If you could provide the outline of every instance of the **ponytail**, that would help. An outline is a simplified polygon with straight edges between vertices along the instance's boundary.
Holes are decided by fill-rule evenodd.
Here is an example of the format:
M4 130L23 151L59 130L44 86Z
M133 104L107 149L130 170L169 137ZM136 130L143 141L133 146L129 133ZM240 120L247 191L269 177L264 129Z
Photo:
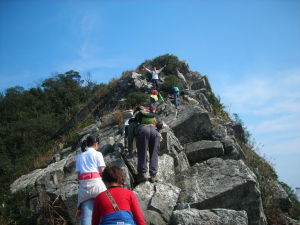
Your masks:
M87 144L87 140L84 140L81 145L81 151L84 152L86 151Z

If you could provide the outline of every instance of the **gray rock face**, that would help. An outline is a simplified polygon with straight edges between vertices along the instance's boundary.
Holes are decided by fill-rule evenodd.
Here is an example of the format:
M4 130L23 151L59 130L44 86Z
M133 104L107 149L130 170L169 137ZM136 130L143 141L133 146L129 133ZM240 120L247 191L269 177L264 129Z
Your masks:
M160 181L174 183L175 181L175 175L174 160L172 157L166 154L162 155L164 156L159 156L158 165L158 170L157 177Z
M143 213L145 220L147 224L148 225L167 225L168 223L162 218L161 214L155 211L151 210L145 210Z
M147 182L138 185L134 190L137 197L142 210L143 210L144 214L149 213L147 212L152 211L151 215L155 217L146 216L145 218L148 224L156 224L152 221L159 221L163 220L166 223L168 223L174 207L175 206L180 192L179 188L170 184L162 183L153 184L147 181Z
M211 139L211 137L212 125L209 117L207 113L197 113L191 115L183 121L182 119L177 122L177 124L172 127L174 131L174 133L180 142L185 144L188 143L200 140L207 140Z
M226 125L228 126L227 127L229 131L229 134L235 136L236 139L240 142L241 142L245 143L246 139L245 134L245 132L241 124L239 123L230 123Z
M98 132L99 130L98 126L96 124L92 124L92 125L86 127L79 132L78 133L79 136L83 136L87 134L94 133Z
M194 209L190 209L178 210L174 211L172 216L171 223L173 225L248 225L248 221L246 212L244 211L237 211L225 209L221 209L201 210Z
M187 95L184 95L182 96L184 100L188 102L190 104L194 105L198 105L199 103L196 99L191 97Z
M198 90L202 88L208 88L209 84L208 80L206 76L204 76L197 81L192 84L191 87L192 90Z
M279 182L278 182L274 180L273 179L272 183L274 191L275 199L277 199L279 203L279 205L282 211L287 212L292 205L291 200L290 200L288 195Z
M175 173L177 173L184 170L189 168L189 163L185 154L182 146L179 141L171 130L166 130L168 131L162 132L162 142L161 142L159 154L167 154L173 157L174 161L175 171Z
M205 110L209 112L213 112L213 110L212 106L208 100L209 92L208 93L207 89L203 89L199 90L193 90L185 91L186 94L192 98L196 99L199 103L201 105L202 105Z
M223 156L224 155L224 151L222 143L218 141L210 141L202 140L204 141L200 141L186 144L185 147L185 151L190 164L193 165L198 162L201 162L208 159L215 157Z
M161 181L165 182L169 182L174 183L175 179L174 159L169 155L165 154L161 156L159 156L158 161L158 169L157 178ZM133 176L137 176L138 173L137 168L137 154L134 154L129 157L126 158L126 163Z
M226 136L224 140L223 138L221 141L223 144L224 149L225 151L225 155L224 159L233 159L237 160L241 159L245 159L245 155L238 143L235 141L234 137Z
M150 205L150 208L152 208L160 212L165 221L169 221L171 215L178 198L180 192L180 188L177 187L170 184L165 184L158 183L155 187L156 191L152 198Z
M155 192L155 188L154 184L153 184L149 182L144 182L135 187L134 190L135 193L139 202L140 206L142 210L142 211L146 211L148 208L150 204L150 202Z
M258 186L255 175L245 165L242 161L230 160L225 160L218 158L212 158L200 164L197 164L187 170L182 172L176 176L176 183L182 190L179 199L179 203L189 203L194 208L201 209L224 208L238 210L244 210L248 212L249 224L266 224L266 220L263 212L259 189Z
M37 178L43 174L43 169L37 169L25 175L23 175L12 183L10 186L10 189L12 193L14 193L19 190L23 189L27 187L33 187Z
M79 218L75 217L76 212L77 208L77 200L78 186L77 175L75 174L71 176L70 176L63 181L59 186L57 190L54 192L55 196L61 196L64 205L69 217L71 220L73 224L80 224L79 222Z

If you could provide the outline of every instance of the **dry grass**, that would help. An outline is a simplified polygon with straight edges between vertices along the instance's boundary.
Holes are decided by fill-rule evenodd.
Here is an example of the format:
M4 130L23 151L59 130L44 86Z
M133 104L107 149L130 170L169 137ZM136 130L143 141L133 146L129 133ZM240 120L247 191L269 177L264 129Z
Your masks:
M52 202L51 199L49 199L43 203L43 219L42 217L43 223L45 223L51 225L66 225L68 224L68 220L63 217L64 211L65 213L65 209L61 204L61 198L59 194Z
M49 149L48 147L48 151L40 155L36 158L35 159L33 165L34 169L42 168L48 165L49 162L52 158L54 153L57 149L57 145L55 144L56 145L52 145Z
M113 122L116 124L121 125L124 121L123 117L123 113L122 110L118 110L114 112L113 117Z
M134 70L126 70L128 71L124 71L122 74L120 79L123 80L131 74Z

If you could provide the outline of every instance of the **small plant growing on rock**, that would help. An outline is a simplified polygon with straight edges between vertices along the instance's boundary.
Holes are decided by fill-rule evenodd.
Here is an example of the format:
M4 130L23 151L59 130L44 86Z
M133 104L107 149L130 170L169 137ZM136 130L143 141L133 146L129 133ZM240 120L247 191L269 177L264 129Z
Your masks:
M177 87L181 90L182 88L182 84L180 80L177 76L173 75L170 75L165 78L164 82L161 86L162 91L167 92L165 93L170 93L172 87L176 86Z
M133 92L128 95L126 100L125 103L125 107L127 108L131 108L142 105L148 105L150 104L149 100L149 96L145 93L141 92Z
M221 102L220 97L216 97L214 93L212 91L212 93L209 98L209 100L213 107L213 111L214 115L219 116L228 121L230 120L230 116L229 116L228 112L225 111L225 107Z

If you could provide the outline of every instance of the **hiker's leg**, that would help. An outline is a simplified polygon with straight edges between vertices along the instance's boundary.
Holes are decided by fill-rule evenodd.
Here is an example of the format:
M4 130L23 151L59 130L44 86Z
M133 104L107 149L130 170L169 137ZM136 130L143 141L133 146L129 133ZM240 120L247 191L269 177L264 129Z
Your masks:
M93 210L93 206L94 200L89 200L81 204L81 208L82 212L81 217L82 217L81 220L81 225L91 225L92 215Z
M150 176L154 176L157 174L158 170L158 152L160 148L160 133L156 130L154 126L151 126L149 146L150 161L149 170Z
M141 126L138 131L138 133L136 137L136 142L138 157L138 167L137 169L139 174L143 174L147 173L148 169L147 162L147 152L150 135L150 133L149 126Z
M158 90L158 80L156 79L152 79L152 83L153 87L154 90Z
M156 88L154 89L159 90L159 86L158 79L155 80L156 84Z
M179 104L179 94L176 92L173 94L175 107L177 108Z
M177 92L176 95L176 107L178 107L180 103L179 100L179 92Z

